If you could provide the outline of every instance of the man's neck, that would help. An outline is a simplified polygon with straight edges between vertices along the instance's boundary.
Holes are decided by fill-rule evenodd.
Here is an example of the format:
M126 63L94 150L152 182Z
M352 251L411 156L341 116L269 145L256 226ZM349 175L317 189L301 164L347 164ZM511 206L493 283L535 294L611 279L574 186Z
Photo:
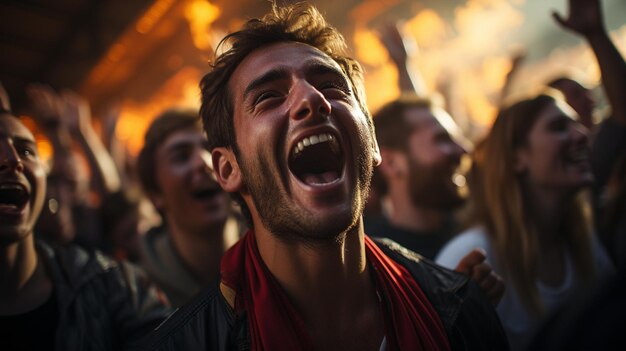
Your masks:
M42 304L48 297L52 289L52 284L50 280L47 276L43 267L39 262L35 248L32 233L21 240L5 246L0 247L0 315L10 315L23 313L32 309Z
M335 348L350 340L355 340L357 328L364 344L375 344L379 346L384 333L381 313L374 283L366 267L366 255L362 220L358 227L346 235L344 240L340 242L333 240L323 243L287 243L278 239L272 234L255 226L255 235L260 255L268 269L281 285L302 317L313 340L325 340L334 345L315 345L322 349ZM369 335L372 340L366 340L362 335Z
M233 245L238 239L238 233L236 221L233 219L229 219L223 223L210 228L205 228L193 234L173 225L168 226L174 248L191 274L200 284L205 285L214 281L219 278L220 262L221 258L225 251Z

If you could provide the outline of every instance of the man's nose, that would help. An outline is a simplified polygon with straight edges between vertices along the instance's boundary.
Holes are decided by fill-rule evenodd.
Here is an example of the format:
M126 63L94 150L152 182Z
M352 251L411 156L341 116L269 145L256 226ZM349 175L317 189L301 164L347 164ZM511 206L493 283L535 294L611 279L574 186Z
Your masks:
M312 85L305 81L300 81L293 86L292 91L294 101L290 116L293 120L299 120L312 117L327 116L331 113L331 104L321 92Z
M17 151L11 143L3 140L0 144L0 172L19 171L23 171L23 164L19 155Z

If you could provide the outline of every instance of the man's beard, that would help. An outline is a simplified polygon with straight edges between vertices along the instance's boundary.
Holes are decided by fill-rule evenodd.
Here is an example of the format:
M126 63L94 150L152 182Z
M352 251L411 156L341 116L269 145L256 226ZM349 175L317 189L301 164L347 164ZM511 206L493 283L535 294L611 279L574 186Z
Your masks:
M451 180L451 176L447 170L440 166L432 167L426 167L414 161L410 161L409 168L409 190L412 201L415 205L445 211L451 211L456 209L463 205L466 199L460 194L459 189Z
M237 157L245 184L251 196L260 218L264 225L273 235L286 242L301 242L312 245L330 241L342 242L348 232L357 226L364 207L373 171L370 150L363 150L357 160L357 183L356 194L351 194L351 209L350 213L340 217L340 220L332 220L311 215L307 209L298 208L288 197L284 188L279 183L279 178L271 171L269 161L261 154L254 161L250 162L237 155Z

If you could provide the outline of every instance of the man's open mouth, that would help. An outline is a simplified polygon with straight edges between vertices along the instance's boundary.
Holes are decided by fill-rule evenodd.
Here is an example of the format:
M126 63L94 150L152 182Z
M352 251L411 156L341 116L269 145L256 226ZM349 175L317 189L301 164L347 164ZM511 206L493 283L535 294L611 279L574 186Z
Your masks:
M19 211L25 207L29 200L29 195L26 189L22 185L18 184L2 184L0 187L0 209L3 209L13 211Z
M322 133L306 137L299 141L293 148L290 153L288 164L290 170L302 183L313 186L332 183L341 178L343 170L344 160L344 156L336 137L332 134L328 133Z
M565 162L570 163L568 164L587 165L589 162L589 153L587 149L585 148L578 148L571 151L564 156Z

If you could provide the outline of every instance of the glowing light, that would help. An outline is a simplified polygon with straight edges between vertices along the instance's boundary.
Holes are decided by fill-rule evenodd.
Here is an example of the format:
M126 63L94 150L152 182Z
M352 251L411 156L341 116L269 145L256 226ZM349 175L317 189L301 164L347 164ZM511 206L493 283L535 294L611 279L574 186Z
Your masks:
M216 6L204 0L192 0L185 8L184 14L186 19L188 20L194 44L198 49L205 50L210 49L212 45L211 46L210 34L211 24L218 18L221 13L220 9Z
M119 61L126 52L126 48L123 44L119 43L115 43L110 49L107 54L107 57L110 61L115 62Z
M145 131L155 117L167 109L175 106L182 107L199 108L199 93L197 84L202 74L198 69L188 67L181 70L171 78L161 85L161 88L153 94L148 102L124 101L120 109L120 115L118 124L116 128L115 134L126 146L131 155L136 155L143 145Z
M365 88L367 92L368 105L370 109L375 110L386 102L398 96L400 92L396 84L398 73L390 59L386 50L379 40L376 34L364 27L357 27L354 35L356 55L361 63L367 66L366 70L367 74L365 81Z
M407 34L413 36L421 48L426 48L435 47L445 39L450 30L445 22L434 10L428 9L424 9L417 14L417 15L407 22L403 26Z
M167 12L170 7L174 4L175 0L157 0L144 14L137 22L135 27L138 32L142 34L146 34L150 32L154 26Z
M459 187L464 187L466 184L466 178L464 175L460 174L455 174L453 177L453 183Z
M477 132L492 122L499 102L501 90L510 67L510 49L518 43L510 41L510 36L518 30L525 21L520 7L525 0L468 0L454 9L454 19L448 23L434 9L424 8L401 26L401 31L415 40L420 48L419 54L413 58L409 65L418 69L429 91L453 94L445 98L459 100L447 102L448 106L456 106L453 117L462 123L466 114ZM395 98L389 91L397 91L397 82L389 77L385 80L378 78L384 70L394 69L387 55L370 43L372 35L355 35L356 46L363 48L357 51L358 58L371 65L366 71L366 89L368 97L373 97L369 105L374 110L374 103L385 103L384 98ZM367 84L374 76L377 84ZM441 83L447 84L446 91L442 91ZM388 61L382 64L383 59Z
M389 56L387 51L380 41L375 33L363 27L360 27L355 30L354 38L356 45L356 55L361 59L361 63L374 66L386 64L389 59Z

